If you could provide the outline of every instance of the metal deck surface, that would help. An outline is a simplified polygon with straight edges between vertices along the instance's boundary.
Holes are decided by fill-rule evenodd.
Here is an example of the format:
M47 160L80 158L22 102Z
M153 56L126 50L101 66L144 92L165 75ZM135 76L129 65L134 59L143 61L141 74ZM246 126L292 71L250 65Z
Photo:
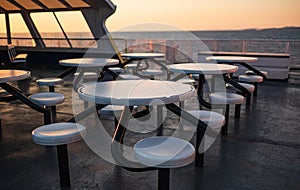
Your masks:
M233 118L233 106L231 110L229 125L229 134L224 137L219 136L213 145L205 154L205 167L197 168L192 164L188 166L171 170L171 190L211 190L218 189L225 190L242 189L281 190L285 189L294 190L300 190L300 84L284 81L267 81L259 85L258 97L253 99L253 103L248 110L243 104L240 120ZM6 190L11 189L60 189L55 147L45 147L34 144L31 138L31 131L37 127L43 125L43 115L31 109L18 101L7 103L0 102L2 122L2 131L0 135L0 189ZM143 172L136 173L127 171L104 160L97 155L86 145L84 141L69 144L69 161L71 180L71 189L131 190L144 189L157 189L157 171ZM72 116L71 87L73 82L67 81L64 85L56 87L56 91L65 94L67 101L57 107L59 121L64 121ZM41 91L47 91L47 88L38 88L35 83L31 82L30 93ZM113 127L112 121L104 121L106 129L112 133ZM169 126L167 121L165 128L165 133L171 133L175 126ZM34 76L45 76L45 73L36 70L32 72ZM137 141L138 136L131 135L126 138Z

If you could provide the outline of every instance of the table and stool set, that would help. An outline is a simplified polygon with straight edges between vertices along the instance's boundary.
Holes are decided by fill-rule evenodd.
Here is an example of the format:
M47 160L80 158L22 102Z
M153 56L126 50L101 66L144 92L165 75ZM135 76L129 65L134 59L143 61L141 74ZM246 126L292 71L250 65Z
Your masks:
M232 74L238 70L237 64L244 66L250 70L243 76L238 79L244 82L253 83L256 90L258 82L262 82L266 77L266 73L257 70L246 63L257 60L256 58L222 57L208 57L207 61L214 61L221 64L211 63L187 63L166 65L155 58L163 58L164 54L152 54L134 53L121 55L125 58L131 60L124 66L120 65L118 60L114 59L94 58L84 58L61 60L59 64L68 68L65 72L53 78L40 79L36 82L40 85L45 85L49 87L49 92L35 93L28 98L21 91L9 84L9 82L30 78L32 74L28 71L16 70L0 70L0 87L13 96L31 108L44 114L44 126L39 127L32 131L32 139L37 144L45 146L57 146L57 151L60 181L61 187L70 187L70 178L68 160L67 144L81 140L87 133L89 126L84 126L76 122L88 117L95 112L95 108L87 108L63 123L55 123L55 117L52 113L54 106L64 102L64 96L54 91L54 86L63 83L63 78L77 71L74 81L73 89L83 101L91 103L97 107L97 114L101 114L100 110L108 106L122 106L119 119L115 120L116 126L111 141L111 152L116 163L124 163L124 159L128 165L122 167L131 171L138 171L158 170L158 189L170 189L170 169L186 166L194 161L197 167L202 167L204 163L205 141L210 138L216 138L220 131L224 135L228 134L229 104L237 104L236 111L237 119L239 115L239 111L245 97L249 106L251 94L257 95L254 89L247 86L234 80ZM157 129L161 130L158 136L147 137L140 140L134 145L134 160L128 160L123 154L122 148L129 121L133 114L134 109L140 106L150 109L156 106L158 124ZM195 128L196 138L195 147L188 139L172 136L163 136L162 129L164 120L160 115L164 108L173 113L186 122L190 123ZM211 84L212 93L209 94L208 102L204 96L204 86L207 82L206 75L212 75L212 83L216 82L214 76L221 76L225 85L235 89L239 93L220 92L215 84ZM193 110L187 110L178 103L186 101L195 96L199 102L199 109ZM198 74L197 89L192 85L175 82L192 74ZM133 75L140 71L144 74L128 80L120 72L127 67L133 70ZM150 63L141 61L149 59L153 61L161 68L157 70L147 69ZM86 72L95 72L93 80L85 81ZM157 75L166 74L168 80L153 80ZM218 113L212 109L224 107L225 115ZM101 81L107 73L114 79L109 81ZM142 79L143 76L148 76L152 80ZM139 62L137 64L131 63L135 61ZM146 63L146 67L141 66ZM139 70L140 65L143 69Z

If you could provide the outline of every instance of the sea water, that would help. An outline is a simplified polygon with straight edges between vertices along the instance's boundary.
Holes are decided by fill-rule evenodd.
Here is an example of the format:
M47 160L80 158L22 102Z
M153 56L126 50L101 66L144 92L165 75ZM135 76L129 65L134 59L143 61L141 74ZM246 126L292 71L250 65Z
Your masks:
M205 50L212 51L246 52L265 53L275 53L290 54L291 58L291 64L293 65L300 64L300 27L286 27L288 28L272 29L263 29L259 30L255 29L243 30L213 31L186 31L144 32L115 32L111 34L115 38L126 39L126 47L119 44L121 50L127 47L127 51L139 51L143 52L147 51L158 52L169 54L171 52L167 50L168 46L181 49L188 56L196 59L198 53ZM171 58L168 54L166 58ZM204 44L198 42L200 41Z

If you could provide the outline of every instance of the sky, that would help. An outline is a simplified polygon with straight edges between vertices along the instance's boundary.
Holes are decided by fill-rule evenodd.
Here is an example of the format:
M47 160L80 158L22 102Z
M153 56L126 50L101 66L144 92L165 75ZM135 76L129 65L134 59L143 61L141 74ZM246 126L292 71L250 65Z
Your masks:
M279 28L289 26L300 26L300 0L111 0L117 7L116 12L107 20L106 25L109 31L117 31L124 28L138 24L153 23L168 24L166 25L174 26L176 30L178 29L190 31L197 30L229 30L250 29ZM88 26L78 24L86 22L78 22L84 17L80 14L62 13L57 14L63 25L63 27L72 32L85 31L89 31ZM60 30L54 18L47 16L41 16L36 13L32 13L32 16L39 28L44 28L46 32L56 32ZM22 15L11 15L12 19L11 27L16 31L21 32L28 31L23 20L13 19ZM0 14L0 33L5 33L5 23L4 14ZM138 30L149 30L150 28L145 29L144 26ZM76 21L77 25L73 25L74 21ZM165 30L173 30L169 28ZM152 30L158 30L157 28ZM62 17L67 14L69 15Z
M170 25L187 30L231 30L246 29L279 28L289 26L300 26L300 0L111 0L117 7L116 13L109 18L106 24L110 31L115 31L125 27L143 23L161 23Z

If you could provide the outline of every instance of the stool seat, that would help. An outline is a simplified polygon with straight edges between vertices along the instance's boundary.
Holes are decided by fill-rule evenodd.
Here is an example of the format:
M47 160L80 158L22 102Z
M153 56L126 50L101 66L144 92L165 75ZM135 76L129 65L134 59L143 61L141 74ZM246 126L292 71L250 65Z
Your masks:
M153 166L159 168L176 168L188 165L194 160L195 156L195 149L192 144L184 140L174 137L158 136L156 137L151 137L143 139L137 142L134 147L134 153L136 160L145 165L149 166Z
M200 79L199 78L199 74L191 74L190 77L196 80ZM206 74L205 77L206 80L209 80L213 78L213 75L210 75Z
M224 125L225 121L225 117L223 115L216 112L203 110L192 110L187 112L189 113L200 120L207 124L207 125L213 129L219 129ZM184 122L186 122L185 119Z
M43 79L39 79L36 81L39 86L53 86L61 84L64 82L63 79L59 78L41 78Z
M254 71L248 70L244 72L246 73L244 74L249 75L256 75L256 73L252 72ZM268 72L266 71L260 71L263 75L267 76L268 74Z
M52 92L43 92L41 93L37 93L30 96L30 99L34 102L42 106L52 106L63 103L65 99L63 94Z
M10 94L5 91L7 90L5 90L0 87L0 96L3 95L8 95Z
M131 64L127 64L126 67L126 68L131 69L135 69L136 68L138 64L136 63L129 63Z
M124 72L124 69L119 67L109 67L109 71L110 70L116 73L120 73Z
M95 72L84 72L83 75L83 77L87 77L94 78L98 76L99 75ZM77 72L73 74L75 75L73 76L77 76L80 74Z
M100 110L99 111L98 113L100 114L100 118L103 119L111 119L111 117L120 117L120 116L122 113L124 109L124 106L110 105L109 105L105 107Z
M255 86L251 84L245 83L237 83L239 84L248 90L248 92L253 93L255 89ZM227 87L230 89L235 89L232 85L228 84L227 83Z
M164 72L162 70L152 69L144 69L146 70L142 70L143 75L151 75L154 76L152 75L157 76L163 76Z
M211 93L209 96L210 99L213 104L239 104L243 103L244 99L244 97L240 95L234 93L218 92L214 92L216 93Z
M239 77L238 75L238 80L242 82L257 82L255 83L263 82L263 77L256 75L240 75Z
M127 74L122 74L118 76L122 78L122 80L137 80L141 79L141 78L135 75Z
M85 135L86 131L86 128L80 124L76 123L56 123L52 124L46 125L36 128L36 129L32 131L32 138L35 143L41 145L49 146L53 146L72 143L81 140L83 135Z
M176 81L177 82L185 84L194 84L197 82L193 79L185 78L183 78Z

